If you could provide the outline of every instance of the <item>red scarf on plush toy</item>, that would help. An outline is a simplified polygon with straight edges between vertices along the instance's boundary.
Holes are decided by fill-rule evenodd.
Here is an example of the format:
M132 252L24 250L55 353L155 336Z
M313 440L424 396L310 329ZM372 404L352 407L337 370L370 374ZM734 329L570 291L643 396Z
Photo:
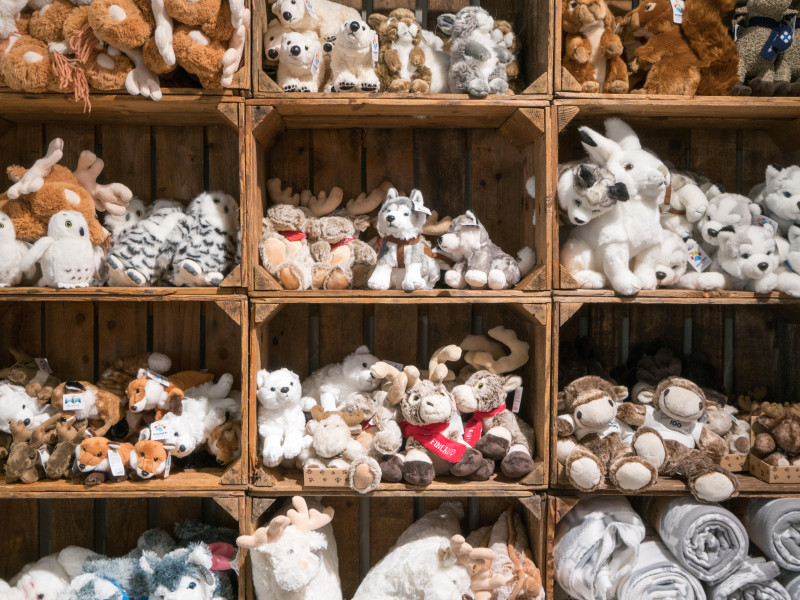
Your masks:
M465 425L464 434L464 441L471 446L474 446L476 442L480 439L482 432L483 424L483 420L498 414L506 410L506 405L502 403L502 405L490 411L485 412L477 411L473 413L473 415Z
M442 435L442 432L446 430L450 425L448 422L431 424L422 426L417 426L403 420L400 425L403 436L407 438L412 437L426 448L440 457L452 463L456 463L460 461L467 447L462 443L450 439Z

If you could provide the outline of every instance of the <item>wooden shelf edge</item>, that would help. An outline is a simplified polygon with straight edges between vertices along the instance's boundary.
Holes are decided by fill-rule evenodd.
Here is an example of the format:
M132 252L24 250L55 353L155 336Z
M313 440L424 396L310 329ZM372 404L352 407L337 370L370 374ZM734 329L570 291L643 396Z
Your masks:
M710 292L703 292L692 290L649 290L640 292L634 296L620 296L612 290L582 290L554 290L552 294L554 302L611 303L640 304L681 304L704 305L712 304L727 305L778 305L795 306L800 305L800 299L776 291L769 294L756 294L752 292L726 291Z
M213 301L222 299L229 300L238 299L243 300L247 298L246 288L220 288L216 287L200 288L183 287L124 288L104 287L61 290L46 288L33 288L20 287L16 288L0 288L0 301L131 301L135 300L150 301Z

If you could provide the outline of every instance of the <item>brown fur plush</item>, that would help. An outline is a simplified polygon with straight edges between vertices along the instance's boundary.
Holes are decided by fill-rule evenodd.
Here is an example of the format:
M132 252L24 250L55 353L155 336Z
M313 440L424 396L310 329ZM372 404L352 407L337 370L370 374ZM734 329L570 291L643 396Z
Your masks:
M307 232L314 219L307 209L287 204L277 204L270 207L264 220L264 231L259 247L262 263L267 271L279 280L283 287L290 290L309 289L312 283L310 273L313 262L310 253ZM293 239L287 239L287 235Z
M156 44L155 37L150 37L145 43L142 48L143 58L147 67L157 75L165 75L173 71L178 67L177 62L172 65L168 65L162 56Z
M164 0L164 8L169 16L183 24L192 27L197 27L209 22L216 21L222 3L221 0L199 0L195 1L183 0Z
M95 89L107 91L124 89L127 75L133 68L133 64L129 58L122 54L112 56L104 51L97 50L92 53L87 61L82 67L89 85Z
M736 45L722 21L722 16L734 9L735 0L687 0L686 5L686 13L681 27L693 50L698 57L701 77L696 94L712 96L730 95L738 80L738 54Z
M61 41L64 39L63 34L64 23L69 15L75 8L69 0L55 0L52 4L48 5L40 11L34 12L29 23L29 33L33 37L47 43Z
M200 30L181 25L176 28L173 37L173 44L178 64L188 72L196 76L203 87L207 89L221 89L222 66L222 58L226 49L219 41L209 38Z
M432 78L431 70L425 64L425 54L421 46L423 42L422 29L421 25L417 22L413 11L406 9L396 9L387 16L377 13L370 16L368 22L378 33L380 45L379 58L375 71L380 81L381 89L391 92L404 92L425 93L429 91ZM410 52L408 59L408 65L403 65L398 53L391 45L398 40L398 28L401 24L409 28L416 27L416 34L413 39L413 48ZM400 74L401 70L405 66L409 71L414 70L409 79L402 78Z
M312 270L312 288L333 290L350 289L360 283L359 287L363 287L366 271L374 265L377 259L376 251L366 243L358 239L359 231L351 218L340 216L327 216L315 219L309 226L308 235L314 240L310 247L310 251L315 264Z
M11 48L5 52L0 60L0 72L6 84L13 89L34 93L39 93L56 89L57 81L53 71L53 60L46 43L29 36L24 35L18 38ZM35 61L31 57L36 57Z
M103 436L113 426L125 418L126 411L119 396L101 389L86 381L79 382L86 391L84 395L85 410L89 410L92 403L99 417L95 420L89 421L94 435ZM63 397L66 391L67 381L56 387L53 391L51 404L56 410L63 411Z
M564 40L563 65L582 86L582 92L626 93L628 89L628 76L625 64L621 57L623 49L620 38L614 33L615 19L603 0L562 0L562 27L565 33Z
M123 49L133 49L142 46L152 33L152 26L138 6L133 0L95 0L90 6L88 21L98 39L116 48ZM119 21L113 16L119 10L125 14L123 20Z
M755 436L752 453L772 466L787 466L792 464L787 455L794 455L800 453L800 416L790 410L783 410L779 416L771 417L761 414L757 419L757 423L765 427L766 431L759 433Z

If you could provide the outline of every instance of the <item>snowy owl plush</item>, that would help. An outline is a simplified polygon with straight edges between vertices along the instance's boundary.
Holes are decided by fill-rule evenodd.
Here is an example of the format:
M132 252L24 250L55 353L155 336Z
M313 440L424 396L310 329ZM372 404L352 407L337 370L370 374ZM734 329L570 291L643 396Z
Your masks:
M0 211L0 287L6 287L18 285L22 281L23 274L27 277L32 277L34 273L33 264L24 274L20 263L30 247L24 242L16 239L15 228L9 216Z
M101 248L92 245L89 235L89 226L82 214L76 211L62 211L53 215L49 221L47 235L37 241L24 257L20 266L25 272L37 262L41 263L42 277L38 282L38 286L64 288L88 287L95 277L101 263L103 252Z

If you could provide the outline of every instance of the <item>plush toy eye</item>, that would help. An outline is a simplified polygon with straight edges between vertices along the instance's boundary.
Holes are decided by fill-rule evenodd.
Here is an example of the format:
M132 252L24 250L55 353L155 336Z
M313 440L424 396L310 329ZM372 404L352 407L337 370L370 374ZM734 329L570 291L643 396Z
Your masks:
M613 402L609 397L608 401L609 405L613 407Z
M141 457L144 458L145 456L145 452L141 452Z
M368 366L368 365L365 361L363 364L362 362L362 367L365 368L369 367Z
M773 252L770 250L771 251L767 251L766 253L768 256L772 255Z
M97 455L97 457L102 457L103 453L102 452L98 452Z
M362 30L364 30L367 28L363 25L361 26Z
M178 437L179 435L176 431L174 434L175 437Z
M218 198L214 198L214 200L213 200L215 204L219 204L220 203L220 199Z
M576 199L575 201L575 205L576 207L580 207L582 204L581 200Z
M594 210L592 210L592 214L600 213L601 211L598 209Z
M305 50L308 51L309 48L307 47L309 46L305 46ZM227 208L226 211L227 213Z
M477 389L481 389L485 386L483 385L485 384L481 383L477 385Z
M158 462L159 460L158 456L157 458L156 456L154 459L154 462Z
M26 407L27 406L23 404L21 408L22 409L24 410Z
M408 217L409 215L410 214L406 212L402 213L404 214L404 216Z
M68 220L68 221L65 222L65 226L68 228L71 228L72 226L72 222Z
M576 416L578 420L582 419L582 412L580 411L578 411L576 415Z
M4 225L1 221L0 224L0 228L4 228Z
M676 270L680 267L677 265L672 265L671 268L674 270Z
M141 212L143 211L136 211L136 215L140 217L141 217L143 213Z
M196 583L194 582L190 582L187 587L189 589L195 589L196 587Z
M633 164L629 163L627 163L624 167L625 171L630 171L634 168Z
M226 206L224 209L224 211L226 214L229 213L229 207Z
M568 5L571 10L576 8L578 4L577 1L573 0L572 0Z
M746 259L750 258L750 254L748 253L744 253L740 256L744 259Z
M271 391L275 392L273 391L276 391L276 389L277 388L273 387L272 386Z
M785 191L784 190L783 195L788 198L792 196L791 192L787 191Z
M645 11L651 11L656 7L656 3L648 3L645 8Z
M707 216L706 219L706 221L711 221L711 217L709 216Z
M42 599L46 596L43 594L38 594L37 597L38 600L44 600Z
M289 549L288 552L288 554L293 554L294 552L294 550L293 549Z

